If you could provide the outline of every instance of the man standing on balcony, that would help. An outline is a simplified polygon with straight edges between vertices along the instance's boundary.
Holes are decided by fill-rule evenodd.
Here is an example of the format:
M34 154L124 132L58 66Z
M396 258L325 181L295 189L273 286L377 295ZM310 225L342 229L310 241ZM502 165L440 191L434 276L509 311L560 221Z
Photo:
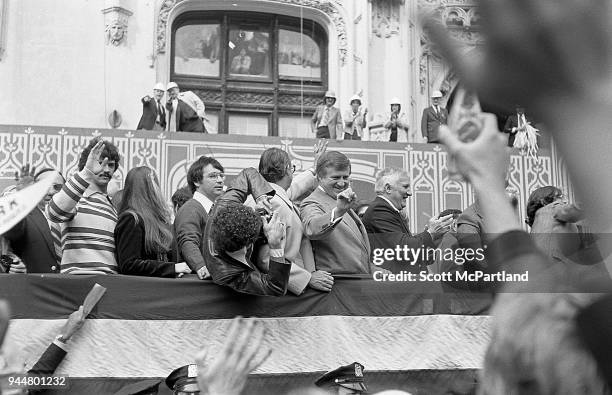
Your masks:
M316 138L336 139L337 136L343 136L344 125L342 119L339 109L333 107L336 101L336 94L332 91L327 91L324 100L324 104L318 106L312 118L311 125L312 133L316 133Z
M187 132L206 133L205 127L203 122L205 118L205 106L201 99L194 93L190 91L180 92L178 85L174 82L170 82L167 86L168 99L166 106L168 116L167 129L170 133L178 131Z
M363 135L363 130L365 129L367 122L367 108L362 108L362 102L360 96L355 95L351 98L350 103L351 109L345 113L346 125L344 133L344 140L361 140Z
M143 106L143 113L137 127L139 129L162 131L166 129L166 113L161 100L164 94L164 87L162 83L157 83L153 89L153 97L147 95L141 99Z
M440 125L447 125L448 111L439 104L443 95L438 89L432 93L432 105L423 111L421 126L422 136L427 139L427 143L439 143L438 132Z

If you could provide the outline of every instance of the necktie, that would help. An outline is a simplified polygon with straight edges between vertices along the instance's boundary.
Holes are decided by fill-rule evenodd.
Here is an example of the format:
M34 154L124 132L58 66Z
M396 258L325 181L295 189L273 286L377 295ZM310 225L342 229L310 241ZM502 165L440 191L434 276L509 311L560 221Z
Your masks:
M328 125L329 111L329 107L325 107L325 109L319 126L326 126Z

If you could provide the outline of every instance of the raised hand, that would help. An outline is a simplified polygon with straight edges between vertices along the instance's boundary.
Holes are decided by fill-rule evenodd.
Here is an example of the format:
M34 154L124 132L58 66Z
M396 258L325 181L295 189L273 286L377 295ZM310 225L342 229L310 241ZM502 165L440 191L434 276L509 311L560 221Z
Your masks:
M283 249L284 251L286 240L286 232L285 223L281 219L278 211L274 211L274 212L269 222L263 224L264 233L268 241L269 247L272 249Z
M272 352L269 348L263 351L263 356L256 358L258 352L262 349L262 345L265 335L265 330L262 323L254 320L237 317L232 322L221 351L211 363L206 362L207 349L202 350L196 357L196 363L198 367L198 387L202 394L227 395L240 395L245 386L248 375L265 361Z
M104 140L99 140L89 153L85 167L88 170L93 174L96 175L100 174L104 169L108 161L108 158L100 159L104 148Z
M32 166L28 163L21 167L20 172L15 172L15 179L17 182L16 186L17 190L20 190L36 182L35 181L36 167Z
M317 142L314 146L314 162L313 167L316 169L317 164L320 158L326 151L328 144L328 140L322 139L317 141Z
M336 200L336 216L339 217L343 215L350 209L351 203L357 199L356 193L350 187L345 190L339 193L338 194Z

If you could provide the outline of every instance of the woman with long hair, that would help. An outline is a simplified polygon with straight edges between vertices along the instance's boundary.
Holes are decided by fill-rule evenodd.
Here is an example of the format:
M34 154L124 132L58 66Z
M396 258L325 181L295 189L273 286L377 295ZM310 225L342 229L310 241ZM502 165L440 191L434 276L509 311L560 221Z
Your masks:
M170 209L162 197L157 176L149 167L142 166L134 168L128 172L118 213L119 217L115 232L115 239L119 272L123 274L162 277L174 277L180 273L190 273L191 271L185 262L177 263L169 261L168 254L171 250L173 238Z

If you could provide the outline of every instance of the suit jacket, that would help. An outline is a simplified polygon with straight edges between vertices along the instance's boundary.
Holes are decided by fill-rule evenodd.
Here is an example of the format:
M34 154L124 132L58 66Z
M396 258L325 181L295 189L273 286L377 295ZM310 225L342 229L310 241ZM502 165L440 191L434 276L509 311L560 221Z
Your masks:
M413 249L421 248L424 253L426 248L435 246L430 234L426 231L416 235L412 235L405 220L401 216L399 212L381 197L377 197L369 207L363 217L363 222L367 231L372 250L379 249L391 249L395 250L397 245L401 247L406 246ZM403 260L394 260L386 261L380 266L395 273L406 271L417 273L423 270L427 271L427 265L433 262L432 260L422 259L416 262L410 262Z
M447 125L448 116L448 112L446 108L439 106L440 110L439 114L434 110L433 105L423 110L421 125L422 136L427 138L427 142L436 142L439 140L438 135L438 129L440 125Z
M331 212L336 206L336 200L331 197L320 188L316 188L311 195L302 202L300 209L304 232L311 241L314 252L316 269L328 271L333 274L369 274L374 269L370 263L370 245L365 227L354 211L350 210L341 217L331 223Z
M176 277L174 262L169 262L160 260L157 254L147 253L145 249L145 231L143 219L138 215L138 224L131 213L126 211L119 216L118 222L114 232L118 267L119 274L162 277Z
M212 235L215 231L212 219L206 223L205 236L204 260L214 282L221 285L227 286L239 292L250 294L280 296L286 293L291 266L285 259L270 257L268 272L264 273L245 255L245 262L236 259L224 251L217 250L212 240ZM214 218L216 212L225 205L233 203L244 204L249 194L256 198L265 194L273 196L275 193L266 180L253 168L247 168L240 172L228 190L217 199L211 213L210 219Z
M175 219L174 226L178 249L181 256L192 270L195 272L206 265L204 259L205 241L204 232L208 218L208 215L202 205L196 200L192 198L186 202L178 211Z
M53 374L59 365L63 360L67 352L53 343L52 342L35 364L28 372L28 374L41 375L49 375Z
M366 113L365 115L361 107L356 114L350 109L346 111L344 117L345 123L345 127L344 132L351 135L355 134L356 132L358 136L363 137L363 130L367 127Z
M277 184L269 183L276 193L270 202L273 209L278 210L280 216L286 224L286 241L284 258L292 263L287 290L299 296L308 285L311 278L311 273L316 270L313 251L310 241L303 233L302 224L299 214L299 208L295 206L293 200L306 192L311 193L316 186L316 179L309 170L299 174L294 178L290 188L286 191ZM268 271L269 261L269 246L265 244L255 252L257 265L264 271ZM250 199L250 205L254 205L254 201Z
M343 136L344 128L344 124L342 119L341 114L339 109L335 107L331 107L329 110L328 122L327 123L331 139ZM311 122L311 128L313 133L316 133L317 127L323 116L325 111L326 105L319 105L316 110L312 117Z
M12 249L24 262L28 273L59 273L60 267L48 221L39 209L35 208L21 221L2 236L10 241Z
M173 108L171 100L167 101L166 106L168 132L170 129L170 123L171 121L176 123L176 131L189 132L205 133L205 130L202 118L198 114L191 106L179 98L177 107L176 114L172 114Z
M516 129L513 133L512 129L518 127L518 116L516 113L509 116L506 121L503 132L508 134L508 146L513 148L517 132ZM526 116L525 118L527 122L532 122L531 118Z
M157 103L155 98L151 98L148 102L143 98L141 99L143 106L143 112L140 120L138 124L137 129L153 130L158 114L158 110ZM166 127L166 112L162 109L164 109L164 103L160 101L161 107L163 112L160 116L160 125L165 131Z
M400 141L400 137L405 136L408 142L408 136L409 126L407 114L401 111L397 116L396 120L396 124L398 133L398 141ZM391 123L391 119L393 114L390 111L387 115L387 120L384 125L387 130L389 137L392 132ZM404 131L404 134L400 133L400 131ZM402 137L401 141L403 141L403 137Z

